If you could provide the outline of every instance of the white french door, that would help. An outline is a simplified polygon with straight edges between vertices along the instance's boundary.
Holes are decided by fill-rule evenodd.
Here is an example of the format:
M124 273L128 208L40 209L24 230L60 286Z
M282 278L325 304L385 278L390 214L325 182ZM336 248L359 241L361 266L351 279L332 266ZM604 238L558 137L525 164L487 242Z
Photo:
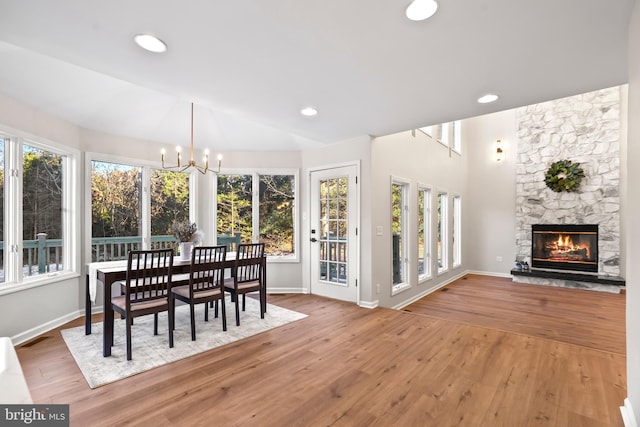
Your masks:
M358 228L357 167L353 165L311 172L310 240L311 270L311 293L336 299L358 302L357 276L358 272L358 255L357 232Z

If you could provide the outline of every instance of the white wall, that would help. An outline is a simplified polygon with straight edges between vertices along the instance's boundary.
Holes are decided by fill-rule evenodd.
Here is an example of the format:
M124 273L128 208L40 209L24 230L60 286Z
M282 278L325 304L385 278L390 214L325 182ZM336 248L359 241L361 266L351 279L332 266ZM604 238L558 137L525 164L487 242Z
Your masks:
M371 229L371 200L372 196L371 177L372 168L370 150L371 138L365 136L344 141L340 143L302 153L302 168L304 172L301 180L302 228L302 257L305 263L302 267L302 272L309 272L310 242L309 209L310 209L309 188L310 181L309 170L347 164L357 164L360 171L359 182L360 212L360 254L359 277L359 292L361 305L370 306L377 304L372 289L371 268L372 252L371 235L367 231ZM309 274L303 274L303 287L307 293L310 288L310 279Z
M462 121L462 132L467 142L467 151L469 158L469 173L468 202L472 209L466 217L465 224L467 268L473 271L498 275L509 275L509 271L513 268L515 259L515 173L517 132L516 123L516 109L482 116ZM496 161L496 139L500 139L505 159L499 162ZM498 257L502 257L502 261L497 261Z
M627 352L627 378L628 400L637 417L640 416L640 327L640 262L640 197L640 170L638 166L640 162L640 4L636 1L635 7L630 20L629 37L629 66L628 119L627 166L627 192L625 200L625 205L627 262L626 266L627 298L626 314Z
M413 132L409 131L374 139L372 143L372 187L376 196L372 200L371 210L372 222L368 233L372 235L372 275L374 291L380 283L380 292L375 295L382 307L401 307L443 284L467 269L469 238L463 234L462 239L463 245L462 264L455 269L450 267L446 273L438 275L435 240L435 226L437 219L435 208L435 198L432 199L432 266L433 278L423 283L418 283L417 276L417 193L419 184L430 186L433 196L439 191L446 191L449 196L449 230L451 230L452 222L451 198L455 195L461 196L463 231L469 229L464 224L469 216L473 214L472 205L469 201L467 187L469 154L465 151L467 147L464 141L461 156L420 131ZM410 196L409 200L411 216L409 222L410 267L409 278L410 288L392 296L392 237L390 232L391 224L391 194L390 187L392 177L410 181ZM448 260L452 260L452 248L449 244ZM383 230L382 235L377 235L376 230L379 226Z

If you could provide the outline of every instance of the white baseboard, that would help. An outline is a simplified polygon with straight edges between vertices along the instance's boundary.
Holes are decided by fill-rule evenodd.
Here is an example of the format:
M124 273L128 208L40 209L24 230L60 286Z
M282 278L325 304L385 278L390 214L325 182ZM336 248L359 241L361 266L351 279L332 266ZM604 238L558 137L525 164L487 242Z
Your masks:
M372 301L362 301L362 299L359 303L359 306L363 308L373 309L374 308L378 307L379 303L379 301L378 300Z
M637 422L632 408L631 403L627 397L624 401L624 406L621 406L620 408L623 420L625 427L639 427Z
M391 308L399 310L417 301L425 296L430 294L455 281L461 278L467 274L469 274L469 271L464 271L448 279L432 288L430 288L411 298L402 302Z
M60 326L68 322L83 316L85 313L84 308L75 312L70 313L23 332L11 337L14 346L23 343Z
M470 274L480 275L489 276L502 277L506 278L510 278L513 276L509 273L495 272L475 271L473 270L469 270L465 273Z
M308 294L309 290L305 288L301 288L295 287L297 288L267 288L267 294Z

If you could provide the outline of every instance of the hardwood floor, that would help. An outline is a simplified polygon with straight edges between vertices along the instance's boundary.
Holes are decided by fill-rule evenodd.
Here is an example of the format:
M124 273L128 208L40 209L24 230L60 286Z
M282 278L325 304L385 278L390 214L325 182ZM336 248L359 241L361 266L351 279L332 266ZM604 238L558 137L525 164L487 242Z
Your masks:
M619 410L626 395L626 362L624 350L624 313L619 321L618 309L624 312L624 295L617 299L587 291L537 287L532 292L545 291L546 304L529 297L504 279L468 276L406 308L410 311L359 308L352 304L306 295L270 295L268 302L308 314L308 318L209 352L204 353L92 390L87 385L62 339L58 329L16 348L35 403L70 403L71 426L155 425L282 426L623 426ZM578 320L572 318L574 311L589 313L610 329L611 336L589 335L587 330L573 335ZM64 327L81 325L84 319L77 319ZM558 293L564 295L561 308L555 300ZM558 317L555 326L551 326L549 317Z

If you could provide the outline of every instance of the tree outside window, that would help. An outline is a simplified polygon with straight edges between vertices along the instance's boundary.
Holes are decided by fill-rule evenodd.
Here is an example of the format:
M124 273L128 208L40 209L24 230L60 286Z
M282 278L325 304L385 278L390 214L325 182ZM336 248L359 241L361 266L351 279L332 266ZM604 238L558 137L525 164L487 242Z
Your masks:
M64 253L62 209L63 205L63 172L62 168L63 156L28 145L23 145L22 197L23 201L23 274L29 276L47 273L64 269L63 257Z
M234 250L233 243L237 238L242 242L253 242L257 241L265 243L265 253L270 256L291 256L295 254L295 184L296 178L294 174L261 174L256 172L251 174L223 175L217 175L217 222L216 227L218 244L229 244L229 249Z

